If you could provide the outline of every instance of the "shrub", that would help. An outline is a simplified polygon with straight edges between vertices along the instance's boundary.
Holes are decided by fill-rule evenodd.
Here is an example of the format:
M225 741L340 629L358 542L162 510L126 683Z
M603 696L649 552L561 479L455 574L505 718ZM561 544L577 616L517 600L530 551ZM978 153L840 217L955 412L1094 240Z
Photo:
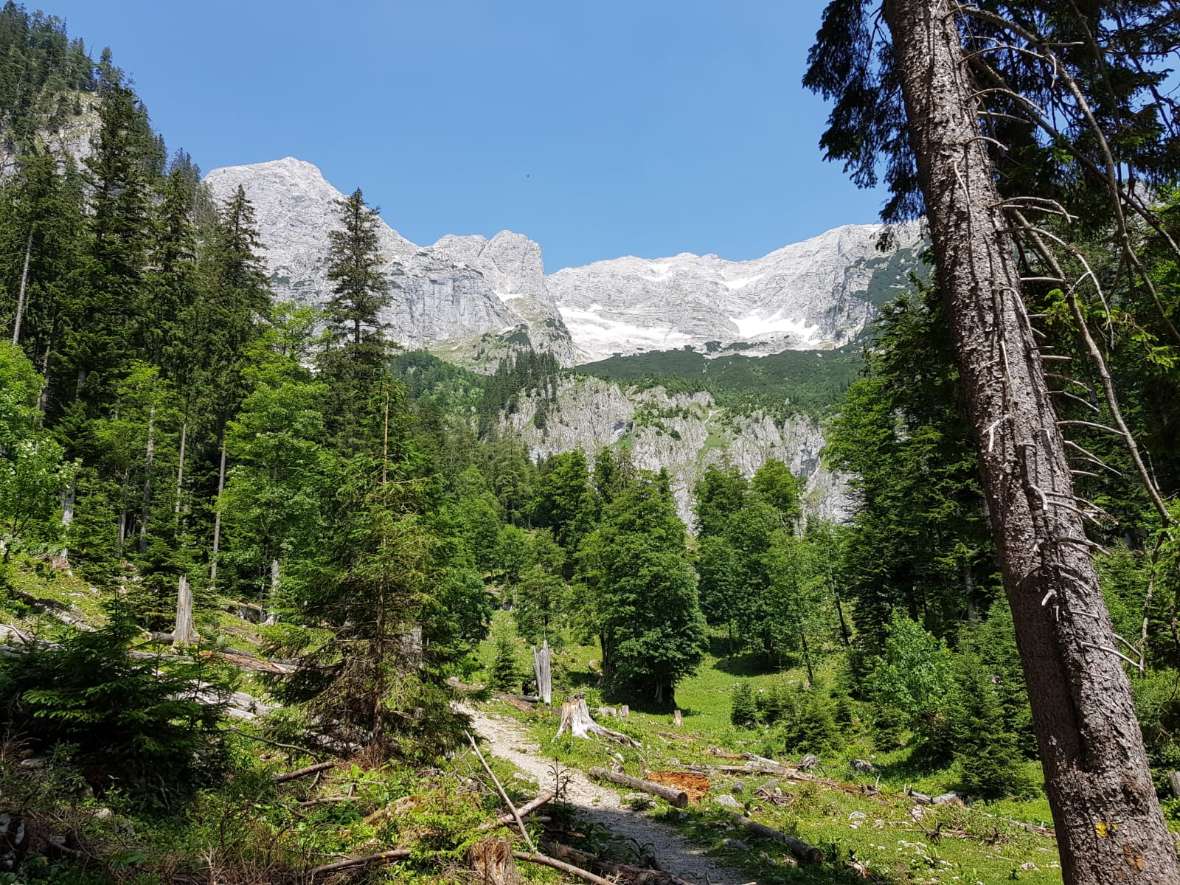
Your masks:
M734 686L731 702L731 722L737 727L749 727L755 724L757 719L757 711L751 686L744 681Z
M221 770L225 762L224 749L217 728L222 706L210 700L209 676L198 663L182 663L163 668L158 660L131 656L130 642L139 632L126 612L113 608L108 624L93 632L70 630L59 646L30 644L12 658L0 658L0 706L13 734L39 751L65 750L97 792L120 786L146 804L165 804L205 782ZM206 700L195 698L199 680Z

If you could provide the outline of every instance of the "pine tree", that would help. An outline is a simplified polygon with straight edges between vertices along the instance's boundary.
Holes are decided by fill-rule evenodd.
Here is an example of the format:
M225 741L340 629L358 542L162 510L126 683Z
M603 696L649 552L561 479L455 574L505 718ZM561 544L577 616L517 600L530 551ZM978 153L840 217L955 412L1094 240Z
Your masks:
M491 676L492 687L501 691L518 691L520 674L516 658L516 646L513 635L507 629L501 629L495 639L495 654Z

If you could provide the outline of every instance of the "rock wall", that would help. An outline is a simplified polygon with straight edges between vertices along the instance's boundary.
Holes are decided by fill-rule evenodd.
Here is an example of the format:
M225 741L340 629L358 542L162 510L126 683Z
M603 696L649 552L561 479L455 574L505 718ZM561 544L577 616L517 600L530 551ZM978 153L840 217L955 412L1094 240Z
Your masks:
M593 377L561 378L556 399L545 408L543 427L535 426L540 401L537 395L522 396L513 412L502 417L502 428L522 438L535 459L580 448L592 459L605 446L627 446L637 467L652 470L667 469L682 520L692 526L692 490L706 466L729 462L750 477L768 458L780 459L805 481L804 506L808 515L835 521L847 520L852 508L846 479L824 467L819 456L825 442L818 423L804 416L792 416L781 422L765 414L735 415L718 406L708 393L669 395L663 388L629 389Z

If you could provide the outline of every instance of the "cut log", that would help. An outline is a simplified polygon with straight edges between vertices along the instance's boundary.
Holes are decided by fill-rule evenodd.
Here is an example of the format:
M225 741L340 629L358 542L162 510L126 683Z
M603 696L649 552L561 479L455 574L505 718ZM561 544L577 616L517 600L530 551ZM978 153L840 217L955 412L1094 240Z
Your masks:
M551 650L546 639L540 649L533 649L534 671L539 697L544 704L551 705L552 700Z
M474 873L473 880L483 885L518 885L521 880L514 861L511 844L507 839L489 838L472 845L468 852L468 861Z
M640 747L639 743L626 735L606 728L596 723L590 714L584 696L574 695L563 703L561 710L561 720L555 738L567 732L576 738L585 738L592 734L608 738L632 747Z
M607 781L656 796L663 799L676 808L684 808L688 806L689 797L687 792L680 789L614 772L598 767L589 769L588 774L593 778Z
M823 854L821 850L799 838L764 825L742 815L734 814L732 819L749 833L755 836L771 840L784 845L794 858L801 863L809 864L822 862Z

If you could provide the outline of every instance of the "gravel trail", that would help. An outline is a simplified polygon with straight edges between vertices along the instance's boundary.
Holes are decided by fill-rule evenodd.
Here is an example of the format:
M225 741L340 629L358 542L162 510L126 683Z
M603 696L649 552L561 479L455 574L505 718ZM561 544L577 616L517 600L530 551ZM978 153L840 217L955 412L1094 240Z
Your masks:
M748 879L711 858L683 838L674 829L623 806L621 794L593 783L581 771L565 769L569 776L565 799L585 818L624 839L632 839L652 853L662 869L688 881L705 885L743 885ZM465 708L476 731L485 741L493 754L509 762L537 781L539 787L552 787L551 760L546 759L521 726L511 719L494 716L472 708Z

